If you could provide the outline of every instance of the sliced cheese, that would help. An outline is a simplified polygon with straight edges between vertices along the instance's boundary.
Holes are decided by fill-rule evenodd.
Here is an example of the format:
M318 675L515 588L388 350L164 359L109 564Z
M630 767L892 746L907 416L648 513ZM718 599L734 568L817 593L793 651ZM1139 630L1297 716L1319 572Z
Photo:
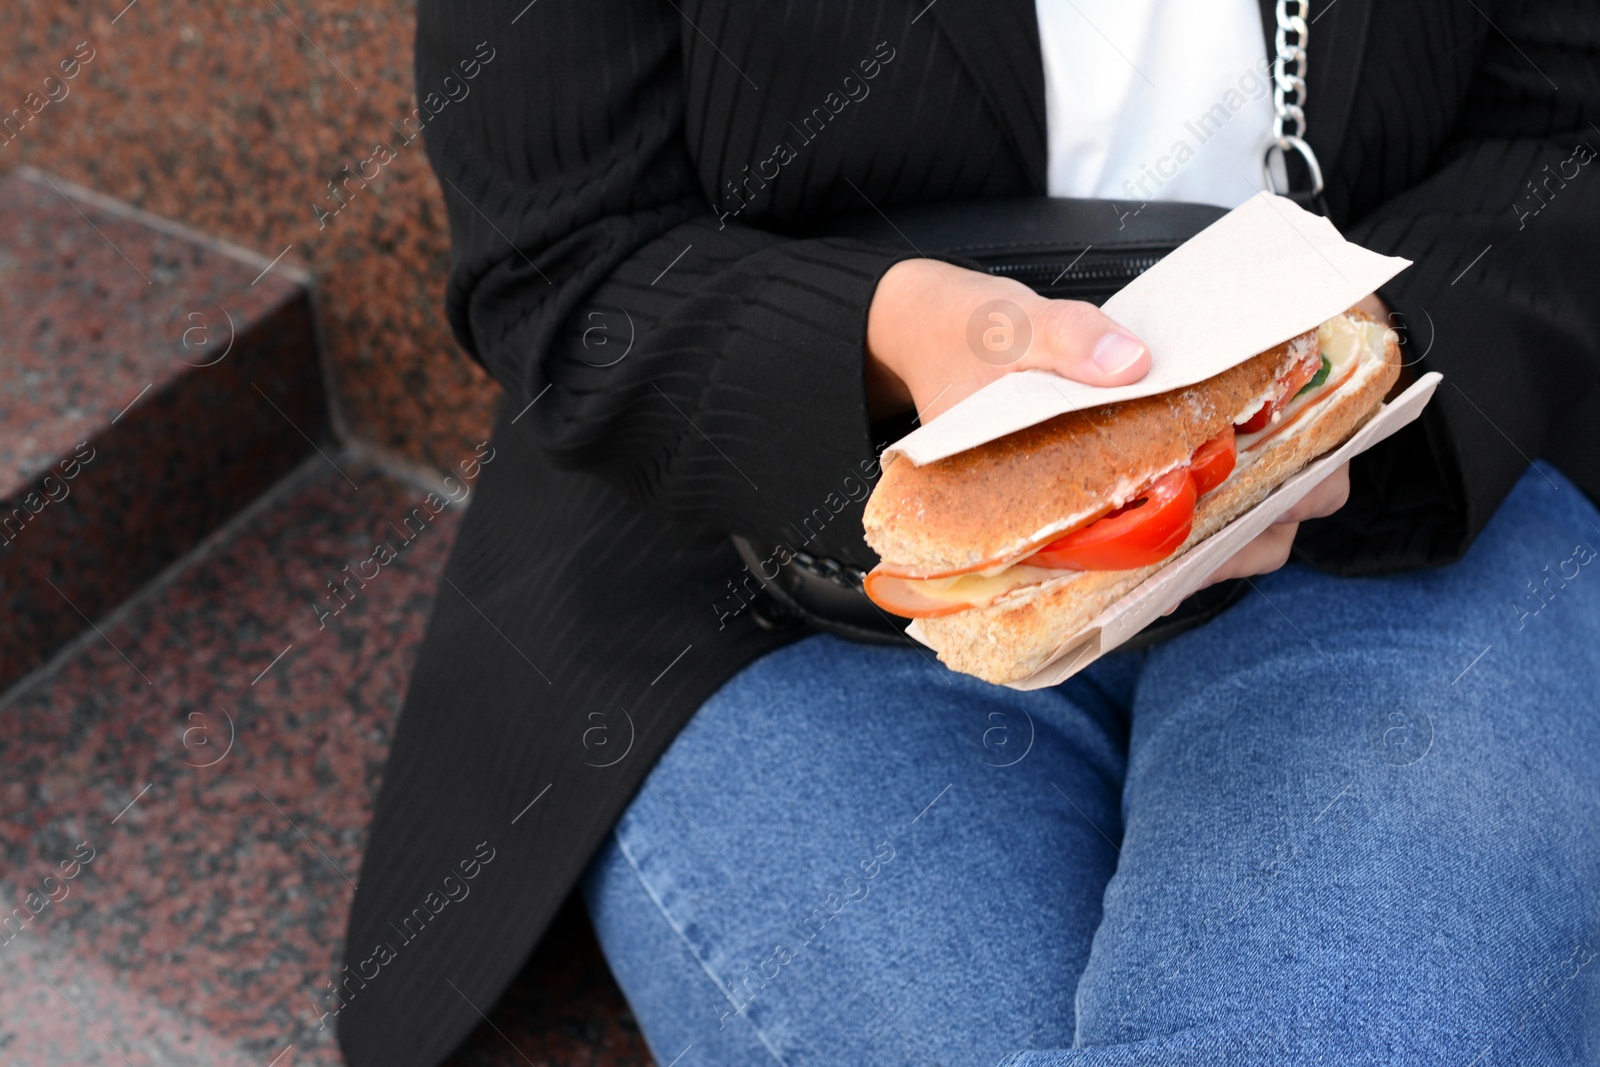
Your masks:
M1076 573L1059 569L1038 567L1025 564L1014 564L995 574L974 573L944 579L916 580L916 589L920 594L945 602L978 605L986 604L1017 587Z

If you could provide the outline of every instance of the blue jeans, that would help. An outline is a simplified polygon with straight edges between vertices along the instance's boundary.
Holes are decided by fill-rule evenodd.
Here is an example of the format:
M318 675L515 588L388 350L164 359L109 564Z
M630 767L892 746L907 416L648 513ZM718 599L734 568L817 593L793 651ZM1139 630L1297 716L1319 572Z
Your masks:
M918 1065L1349 1064L1600 1064L1600 559L1600 514L1555 470L1540 466L1525 475L1465 559L1449 568L1364 579L1332 578L1296 565L1255 580L1256 591L1215 621L1151 649L1116 653L1059 687L1024 694L949 672L924 653L811 637L749 665L701 708L652 773L588 873L584 891L601 943L660 1065Z

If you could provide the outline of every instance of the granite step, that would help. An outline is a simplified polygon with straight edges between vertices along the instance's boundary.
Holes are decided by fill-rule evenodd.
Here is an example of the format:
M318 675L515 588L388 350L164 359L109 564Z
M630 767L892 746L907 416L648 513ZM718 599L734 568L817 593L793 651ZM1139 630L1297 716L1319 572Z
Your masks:
M35 668L331 439L308 279L286 266L184 229L30 167L21 167L0 180L0 614L0 690Z
M393 526L423 503L430 489L342 451L313 457L139 596L98 624L89 641L13 691L0 709L0 762L8 768L0 811L0 889L10 923L0 930L0 1060L9 1065L332 1065L342 1062L318 993L337 972L370 809L415 654L461 509L450 505L406 541ZM578 909L569 907L514 987L452 1061L452 1067L637 1067L652 1062ZM397 557L330 617L328 583L383 542Z
M19 168L0 180L0 652L0 1053L9 1065L330 1065L342 1062L318 993L337 972L372 801L461 505L406 524L436 487L427 472L376 461L374 449L338 443L322 376L310 279L276 260L218 242L33 169ZM517 982L451 1062L453 1067L638 1067L651 1061L579 908L569 906ZM384 542L396 556L359 588L346 578Z

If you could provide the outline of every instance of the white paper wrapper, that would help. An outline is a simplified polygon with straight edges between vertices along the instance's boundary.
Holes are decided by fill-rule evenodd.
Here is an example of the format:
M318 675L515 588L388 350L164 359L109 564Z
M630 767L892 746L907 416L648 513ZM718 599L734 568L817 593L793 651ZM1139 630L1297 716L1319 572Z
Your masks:
M1221 530L1184 553L1106 609L1082 631L1069 640L1034 675L1008 685L1013 689L1030 690L1058 684L1120 645L1196 590L1222 563L1294 505L1339 465L1374 445L1419 416L1442 377L1436 371L1424 375L1365 423L1342 446L1320 457L1276 488L1272 493ZM905 632L926 644L915 620Z
M1103 311L1144 339L1152 351L1153 370L1136 384L1108 389L1083 385L1046 372L1026 371L1006 375L970 396L889 448L921 466L1070 411L1166 392L1203 381L1263 351L1314 328L1358 302L1409 265L1408 260L1380 255L1345 240L1328 220L1305 211L1287 199L1261 192L1179 247L1105 303Z

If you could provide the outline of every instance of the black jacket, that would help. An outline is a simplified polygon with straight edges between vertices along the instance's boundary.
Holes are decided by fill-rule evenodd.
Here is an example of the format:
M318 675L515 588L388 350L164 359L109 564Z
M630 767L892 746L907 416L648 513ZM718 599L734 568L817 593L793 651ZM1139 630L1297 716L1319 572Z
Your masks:
M874 561L861 539L861 487L879 447L865 413L863 347L866 311L879 276L912 248L791 236L822 216L945 199L1043 194L1046 159L1042 69L1032 0L827 0L785 5L686 0L421 0L417 43L418 119L448 207L453 243L447 310L460 343L505 386L494 447L448 566L388 761L350 922L340 1042L357 1067L424 1065L440 1061L494 1003L658 755L699 704L746 662L798 635L764 630L746 604L751 584L726 534L793 543L860 566ZM1318 2L1309 47L1308 138L1323 160L1332 218L1355 242L1417 261L1381 292L1398 312L1411 355L1446 376L1428 417L1356 466L1351 506L1301 539L1311 561L1347 572L1443 562L1459 556L1533 456L1550 456L1593 495L1600 487L1596 424L1600 318L1600 8L1578 0L1540 5L1457 0ZM452 902L436 890L474 864L469 894Z

